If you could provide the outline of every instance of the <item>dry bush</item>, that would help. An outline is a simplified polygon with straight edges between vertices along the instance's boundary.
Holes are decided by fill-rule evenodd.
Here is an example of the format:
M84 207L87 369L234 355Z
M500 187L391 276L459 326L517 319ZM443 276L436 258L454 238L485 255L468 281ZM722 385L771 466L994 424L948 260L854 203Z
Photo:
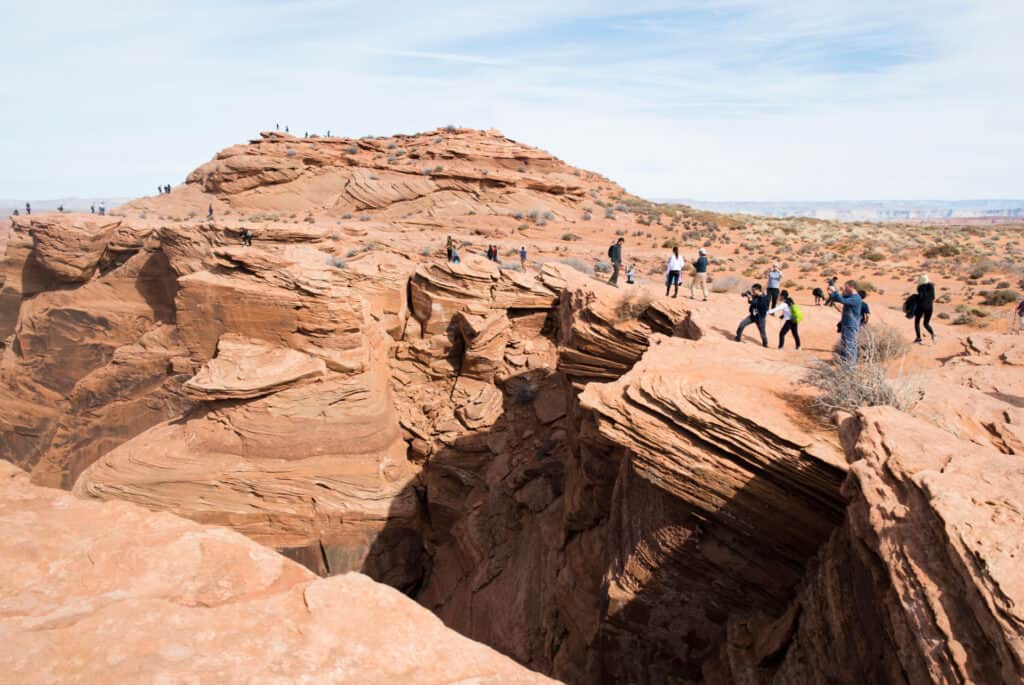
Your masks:
M820 390L820 394L814 399L814 405L826 417L830 417L838 410L853 411L861 407L880 406L892 406L905 411L922 398L923 392L918 384L902 376L892 379L888 378L884 364L870 363L856 364L837 358L832 364L820 360L810 368L805 380Z
M714 279L710 285L710 288L713 293L724 293L736 290L739 286L741 282L740 278L736 276L726 276L724 277Z
M890 325L878 323L871 323L860 327L858 335L858 351L860 360L864 363L873 364L885 364L893 360L903 357L910 349L910 343L896 328Z
M651 297L645 294L638 295L629 295L623 298L617 305L615 310L617 321L621 322L633 319L639 319L649 307L652 301Z

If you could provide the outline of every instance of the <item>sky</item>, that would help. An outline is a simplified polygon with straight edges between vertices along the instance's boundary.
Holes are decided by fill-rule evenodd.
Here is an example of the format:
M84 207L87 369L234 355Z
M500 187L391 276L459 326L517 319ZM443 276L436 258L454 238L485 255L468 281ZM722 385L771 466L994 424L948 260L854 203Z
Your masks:
M569 0L466 1L260 0L4 1L0 6L6 27L0 49L4 77L0 100L0 199L150 195L158 183L176 183L219 150L274 127L355 137L417 132L448 125L499 129L509 137L550 151L571 164L600 172L645 198L686 197L707 200L971 199L1024 197L1024 3L1020 0L702 0L617 2Z

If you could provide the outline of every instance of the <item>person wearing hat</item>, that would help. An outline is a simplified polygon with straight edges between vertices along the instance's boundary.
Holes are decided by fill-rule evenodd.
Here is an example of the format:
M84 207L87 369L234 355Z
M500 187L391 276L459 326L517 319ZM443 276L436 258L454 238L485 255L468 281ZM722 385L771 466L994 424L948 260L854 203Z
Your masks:
M914 321L916 337L913 343L922 344L921 327L922 321L926 331L930 334L933 344L937 338L930 324L934 306L935 296L935 289L927 274L922 274L918 280L917 293L918 297L914 313Z
M694 291L695 287L699 284L703 294L703 301L707 301L708 297L707 288L707 274L708 260L705 248L701 247L699 250L699 257L695 260L694 265L695 270L690 285L690 293L691 299L695 299Z

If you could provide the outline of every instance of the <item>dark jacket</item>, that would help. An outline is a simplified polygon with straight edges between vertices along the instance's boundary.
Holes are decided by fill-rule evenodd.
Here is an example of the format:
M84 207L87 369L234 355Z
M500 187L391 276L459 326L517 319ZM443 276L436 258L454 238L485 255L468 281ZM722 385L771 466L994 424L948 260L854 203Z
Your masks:
M758 319L762 319L766 317L770 305L770 301L768 295L761 295L751 296L749 300L749 313L752 318Z
M700 255L694 264L696 273L706 273L708 265L708 258L704 255Z
M935 297L935 293L934 284L930 283L918 284L917 291L918 296L917 307L918 311L927 311L933 309Z
M612 263L617 263L621 264L622 260L622 246L616 241L609 249L609 257Z

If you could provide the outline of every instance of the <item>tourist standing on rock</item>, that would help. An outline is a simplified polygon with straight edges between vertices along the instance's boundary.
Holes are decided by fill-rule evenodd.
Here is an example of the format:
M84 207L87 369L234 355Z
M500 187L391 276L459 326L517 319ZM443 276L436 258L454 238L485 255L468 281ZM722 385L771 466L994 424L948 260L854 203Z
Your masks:
M628 268L626 274L626 279L627 284L635 284L635 276L636 268L635 264L631 264Z
M460 259L458 250L458 246L453 242L451 248L451 257L450 261L455 264L460 264Z
M243 245L251 247L254 235L253 231L250 229L243 229L242 234L242 239Z
M447 261L451 262L453 253L454 242L451 236L449 234L446 241L446 247Z
M526 267L527 253L525 246L521 246L519 253L520 258L521 268L525 270Z
M770 305L772 308L776 307L779 298L781 283L783 275L779 269L778 264L773 264L771 268L766 274L767 284L767 295L770 301Z
M611 262L612 268L612 274L608 283L618 288L618 277L622 262L622 246L624 242L624 238L620 237L616 242L609 247L608 252L608 256Z
M165 187L165 193L168 194L171 192L171 185L169 184L168 183Z
M25 214L27 215L31 215L31 206L29 202L25 202Z
M856 364L858 357L857 338L861 322L861 312L863 301L858 293L856 281L850 280L845 283L842 293L834 291L830 297L830 303L837 303L842 304L842 315L839 326L839 330L841 338L840 358L849 364Z
M764 294L761 284L755 284L741 295L748 299L749 311L748 316L741 321L736 332L735 341L740 342L745 328L751 324L757 324L763 347L768 347L768 343L766 331L766 320L769 307L769 298Z
M934 306L935 296L934 284L930 282L928 275L923 274L918 278L917 295L917 301L914 314L916 338L913 343L922 344L921 327L922 321L926 331L930 334L933 344L936 340L936 335L930 324Z
M211 203L208 208L208 219L212 219L214 214L214 210Z
M104 201L101 200L99 203L99 215L104 216L105 216L105 205Z
M802 320L803 316L801 309L797 306L787 291L784 290L780 293L781 301L779 305L770 309L767 313L770 316L780 311L784 323L779 333L779 339L778 348L782 350L787 333L792 332L797 351L801 348L798 326Z
M668 259L666 271L666 291L665 295L668 296L671 286L675 286L673 297L678 297L679 282L682 270L684 266L684 260L679 254L678 247L672 247L672 253Z
M95 205L93 204L94 205L90 205L90 212L91 214L95 214Z
M63 213L64 211L64 209L63 204L59 204L57 209L59 213Z
M690 293L691 299L696 299L694 294L695 286L699 285L702 291L703 297L703 301L707 301L708 297L707 286L707 277L708 259L706 249L702 247L699 250L699 255L694 264L695 271L690 284Z

